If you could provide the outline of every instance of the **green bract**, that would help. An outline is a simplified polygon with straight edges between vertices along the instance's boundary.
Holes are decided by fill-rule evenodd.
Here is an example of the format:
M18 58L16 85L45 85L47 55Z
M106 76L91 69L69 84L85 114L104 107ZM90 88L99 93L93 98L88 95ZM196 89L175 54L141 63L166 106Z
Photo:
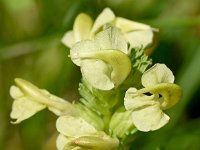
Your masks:
M77 65L81 67L81 71L83 75L84 78L94 87L101 90L109 90L120 85L126 78L128 75L131 69L131 62L128 56L127 57L128 51L127 44L123 36L119 31L118 29L112 27L108 27L105 31L100 32L96 35L94 40L87 40L76 43L71 49L70 52L70 56L73 62Z
M110 8L105 8L100 14L94 22L89 15L82 13L77 16L74 23L73 30L74 31L68 31L64 36L62 40L63 43L67 46L71 48L76 42L87 39L93 39L98 32L103 30L104 26L111 25L118 28L123 33L126 40L126 41L130 43L132 47L137 48L143 48L148 49L146 48L152 47L154 36L153 38L154 34L153 31L157 31L157 29L152 28L148 25L133 21L120 17L116 17Z
M38 88L29 82L25 80L17 78L15 81L17 85L18 86L12 86L10 89L10 94L15 100L12 107L12 111L10 115L12 119L16 119L16 121L12 123L19 123L24 120L32 116L39 111L47 107L51 111L57 115L70 114L75 115L78 111L74 109L70 103L58 97L51 94L47 91L46 90L42 90Z
M142 83L145 88L138 90L135 88L131 88L127 90L124 101L124 104L127 110L131 110L132 112L132 120L134 124L138 129L138 130L145 131L156 130L160 128L166 124L168 122L169 118L166 114L164 114L162 110L165 109L169 108L177 103L181 96L181 89L178 85L174 84L173 85L174 79L174 77L171 71L163 64L157 64L145 72L144 73L142 77ZM145 94L148 93L153 94L149 96Z
M132 122L131 115L131 111L127 111L123 109L125 108L123 107L121 108L116 111L115 112L112 117L110 121L109 127L113 135L124 140L129 134L134 134L132 133L137 131L137 130L133 124Z

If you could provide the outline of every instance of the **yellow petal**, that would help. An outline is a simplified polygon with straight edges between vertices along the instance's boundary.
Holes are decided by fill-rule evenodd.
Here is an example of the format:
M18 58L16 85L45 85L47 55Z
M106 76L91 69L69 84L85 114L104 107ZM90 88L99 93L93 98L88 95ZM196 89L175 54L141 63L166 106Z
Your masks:
M144 107L146 106L133 110L132 111L132 120L137 129L141 131L148 132L146 131L151 131L159 129L165 125L169 120L170 119L169 116L168 116L162 112L161 108L160 110L159 102L158 102L154 104L155 105Z
M39 103L44 104L48 104L49 102L49 101L42 93L39 88L36 87L36 86L29 82L23 79L17 78L15 80L16 84L19 88L24 94L24 95L32 97L33 99Z
M61 134L59 134L56 141L56 146L58 150L63 150L64 146L69 142L69 139L65 136Z
M110 89L114 88L114 84L112 80L111 79L111 75L112 69L104 62L100 60L95 60L96 59L92 60L84 60L81 65L81 72L83 73L83 77L94 87L98 89L106 90L110 90Z
M105 132L103 132L98 133L97 131L97 133L84 136L81 136L71 141L71 145L78 146L84 150L84 149L99 150L114 150L118 149L119 142L118 139L114 138L112 138L104 133Z
M91 38L90 37L90 33L93 23L93 19L92 21L91 17L84 13L82 13L78 15L75 20L73 28L74 35L75 41L76 42L83 40Z
M142 79L142 84L144 87L148 87L161 83L173 83L174 81L174 76L172 72L165 64L160 64L158 63L156 64L146 71L144 73L142 76L141 81Z
M182 93L181 87L175 84L169 83L162 83L149 87L142 89L138 92L143 93L149 92L155 94L159 94L163 97L160 100L162 109L167 109L173 106L181 99Z
M150 30L151 28L150 26L142 23L137 22L123 18L119 17L116 17L114 24L114 25L118 28L123 32L125 32L123 33L133 31L140 30Z
M19 98L23 96L24 96L23 92L21 92L21 91L18 87L14 86L11 86L10 90L10 94L12 98L17 99L15 98Z
M80 66L81 62L81 56L80 58L81 53L92 52L99 51L100 49L99 45L95 42L90 40L83 40L85 41L81 41L75 44L70 50L70 56L72 60L76 65Z
M100 27L101 27L107 23L108 23L112 22L115 18L115 16L111 9L109 8L105 8L99 15L95 21L91 32L94 34L98 31Z
M73 31L69 31L65 33L61 41L64 45L70 48L74 45L72 44L75 44L75 40L74 33Z
M126 54L128 54L128 48L127 43L123 35L122 34L118 29L113 27L110 27L105 30L101 32L100 32L96 35L95 40L99 45L102 50L111 49L115 50L119 50L125 53Z
M62 134L59 134L56 141L56 146L58 150L78 150L75 146L69 145L70 141L74 138L70 137L67 137Z
M11 93L13 96L14 98L15 96L17 101L18 99L18 97L16 96L19 95L19 91L20 90L22 94L23 92L24 97L25 97L29 100L33 101L39 104L42 104L46 106L53 112L57 115L70 114L76 115L78 113L76 109L72 106L72 104L58 97L51 94L47 91L46 90L42 90L37 87L31 83L27 81L22 79L16 78L15 81L18 87L18 88L11 88ZM14 92L13 89L17 91L18 91L18 92ZM16 93L18 93L17 95L16 95Z
M145 48L152 44L153 42L153 36L154 36L152 31L150 30L137 30L139 31L135 31L124 34L124 35L126 39L130 44L132 47L137 48Z
M19 123L24 120L32 116L46 107L46 106L31 100L31 97L22 97L14 101L12 107L12 111L10 115L10 116L12 119L16 119L17 120L11 123L17 123L15 124Z
M47 105L49 110L51 111L58 116L69 114L68 115L76 116L79 115L79 111L73 106L74 105L65 100L50 93L46 90L40 90L42 94L49 99L51 105Z
M104 31L101 32L97 34L94 41L88 40L82 41L77 43L71 48L70 53L72 60L75 64L79 66L81 65L81 70L86 80L94 87L101 90L109 90L120 85L126 78L128 75L131 69L131 63L129 57L126 55L128 52L127 44L124 38L118 30L118 29L110 27ZM97 60L104 61L102 62L98 62ZM91 61L83 61L85 60L93 60ZM95 62L93 63L89 64L91 63L89 62ZM105 81L105 83L103 82L101 81Z
M111 67L112 71L110 77L111 81L114 83L115 87L119 86L126 78L129 74L131 69L131 63L129 57L122 52L117 50L100 50L102 51L98 51L91 53L93 52L85 53L81 53L80 56L83 59L92 59L101 60L108 64L107 65ZM99 69L97 68L92 69L95 71L95 69ZM89 79L86 80L89 82ZM104 90L106 89L102 89L100 90ZM94 87L96 86L94 85L93 85Z
M153 95L149 96L143 95L145 94L140 94L136 88L129 88L126 92L124 100L124 105L126 109L127 110L131 110L143 107L144 106L150 106L154 104L156 103L152 100L154 99L158 98L157 97Z
M58 118L56 123L56 127L58 131L62 134L66 136L72 137L86 135L90 133L95 133L97 130L91 125L83 119L79 117L66 116L62 116Z

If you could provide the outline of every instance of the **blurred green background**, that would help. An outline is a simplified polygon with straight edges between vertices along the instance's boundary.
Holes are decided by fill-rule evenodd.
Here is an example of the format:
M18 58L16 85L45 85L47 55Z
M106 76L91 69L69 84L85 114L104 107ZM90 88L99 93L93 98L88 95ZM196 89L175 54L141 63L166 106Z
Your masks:
M114 11L116 15L149 24L154 27L159 28L158 44L152 56L154 64L157 62L164 63L173 70L176 77L176 82L183 87L183 96L179 104L169 111L171 119L169 124L160 130L146 133L139 132L136 139L132 144L132 150L200 150L200 41L200 0L168 0L164 1L156 0L59 0L1 0L0 3L0 150L55 150L55 140L57 135L55 125L56 116L46 110L42 111L31 118L18 125L14 125L10 124L9 114L11 110L12 100L9 94L9 87L14 83L13 79L17 77L23 78L32 82L41 88L44 88L55 94L68 100L74 100L79 98L77 90L80 79L80 70L68 59L69 50L60 41L64 33L72 28L73 22L77 14L81 12L87 13L94 18L106 7L110 7Z

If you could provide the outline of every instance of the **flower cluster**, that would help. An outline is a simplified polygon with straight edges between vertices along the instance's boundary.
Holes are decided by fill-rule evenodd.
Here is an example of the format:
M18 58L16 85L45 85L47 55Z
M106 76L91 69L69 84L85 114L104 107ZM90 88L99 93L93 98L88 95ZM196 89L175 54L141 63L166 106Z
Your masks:
M148 69L151 62L147 55L147 50L153 49L154 45L154 34L157 30L147 25L116 16L109 8L105 8L94 22L91 17L86 14L82 13L76 17L72 31L68 31L63 37L62 42L70 48L70 57L74 64L80 67L82 75L82 81L79 86L80 100L74 103L71 103L56 96L43 89L38 88L29 82L22 79L15 79L16 85L11 87L10 93L14 100L11 114L11 118L16 120L12 123L18 123L32 116L41 110L47 108L58 116L56 127L59 133L56 143L58 150L82 150L86 149L97 150L109 150L128 149L130 141L134 139L134 133L139 130L144 132L156 130L164 126L170 119L168 115L163 111L173 106L180 100L181 94L181 89L178 85L174 84L174 76L171 70L165 65L159 63Z

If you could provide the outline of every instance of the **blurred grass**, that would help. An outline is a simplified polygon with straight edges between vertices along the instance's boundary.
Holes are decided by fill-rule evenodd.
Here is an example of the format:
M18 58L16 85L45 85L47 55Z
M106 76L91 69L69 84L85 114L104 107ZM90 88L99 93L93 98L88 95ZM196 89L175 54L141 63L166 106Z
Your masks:
M190 149L195 150L200 149L200 113L199 108L200 104L199 100L200 80L200 4L200 0L170 0L166 1L152 0L67 0L14 0L10 1L6 0L0 1L0 149L5 150L31 150L35 149L42 150L55 150L55 144L56 134L55 123L56 117L52 114L45 110L28 120L18 125L11 125L9 115L11 110L12 100L9 95L9 87L14 83L13 80L16 77L24 78L31 81L39 87L48 89L51 92L68 100L74 100L78 98L77 89L80 78L80 72L78 68L74 66L68 57L69 50L59 42L64 32L72 28L73 22L76 15L81 12L89 13L92 17L96 17L101 10L106 7L111 7L114 11L116 15L150 24L160 30L158 44L152 56L154 63L159 62L164 63L172 69L176 77L176 81L183 87L183 97L179 104L168 112L171 117L170 123L162 129L154 132L144 133L138 133L138 136L132 145L132 149L149 150L167 149L186 150Z

